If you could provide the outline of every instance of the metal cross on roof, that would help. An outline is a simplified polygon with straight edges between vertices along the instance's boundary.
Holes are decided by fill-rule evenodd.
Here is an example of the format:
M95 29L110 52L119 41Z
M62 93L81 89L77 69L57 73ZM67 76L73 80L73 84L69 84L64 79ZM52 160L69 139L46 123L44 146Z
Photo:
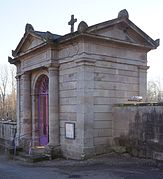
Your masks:
M77 22L77 19L74 19L74 15L71 15L71 19L68 23L68 25L71 25L71 33L74 32L74 23Z

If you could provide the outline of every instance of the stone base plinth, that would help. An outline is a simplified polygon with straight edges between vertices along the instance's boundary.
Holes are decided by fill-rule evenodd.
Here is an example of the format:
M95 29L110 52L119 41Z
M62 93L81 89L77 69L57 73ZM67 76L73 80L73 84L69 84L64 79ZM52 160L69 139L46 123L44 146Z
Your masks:
M62 156L61 150L60 146L47 145L46 147L45 145L45 154L48 154L52 160L53 159L58 158Z

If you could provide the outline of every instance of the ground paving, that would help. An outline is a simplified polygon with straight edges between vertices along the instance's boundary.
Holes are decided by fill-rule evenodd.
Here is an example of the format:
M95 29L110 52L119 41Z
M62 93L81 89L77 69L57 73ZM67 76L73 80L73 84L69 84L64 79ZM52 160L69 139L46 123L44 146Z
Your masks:
M134 158L127 154L120 155L113 153L112 154L108 154L97 156L93 158L86 160L80 161L64 159L57 159L49 161L45 161L36 163L29 163L21 161L15 160L10 160L4 155L0 155L0 179L32 179L36 178L42 179L46 178L51 179L58 179L56 178L63 179L67 178L86 179L100 179L106 178L109 179L163 179L163 172L154 160Z

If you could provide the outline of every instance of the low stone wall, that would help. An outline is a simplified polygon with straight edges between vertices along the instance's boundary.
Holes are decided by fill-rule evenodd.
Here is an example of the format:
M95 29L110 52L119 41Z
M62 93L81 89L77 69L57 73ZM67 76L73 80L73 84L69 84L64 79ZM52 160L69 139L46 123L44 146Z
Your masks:
M156 153L162 153L163 156L163 103L138 103L136 104L120 104L113 107L113 128L114 144L115 146L119 146L121 147L135 156L139 157L154 158Z
M11 144L12 146L12 141L13 141L16 130L16 122L4 121L0 121L0 149L3 149L9 147Z

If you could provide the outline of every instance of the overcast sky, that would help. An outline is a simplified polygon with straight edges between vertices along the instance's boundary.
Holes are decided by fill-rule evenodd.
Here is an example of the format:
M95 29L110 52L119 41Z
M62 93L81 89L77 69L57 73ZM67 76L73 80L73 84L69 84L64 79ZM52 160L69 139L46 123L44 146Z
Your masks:
M129 14L129 19L133 22L146 33L154 40L160 38L161 44L163 37L163 23L162 19L163 15L163 0L2 0L0 6L0 64L8 64L8 56L11 56L11 50L14 50L22 37L25 31L25 27L26 23L32 24L35 30L42 31L49 31L56 34L63 35L70 32L70 28L68 25L68 21L70 20L71 14L74 14L78 21L75 25L75 31L80 21L84 20L89 26L95 24L112 19L116 18L119 11L126 8ZM163 80L163 46L160 44L159 48L148 53L148 64L150 68L148 72L148 79L156 79Z

